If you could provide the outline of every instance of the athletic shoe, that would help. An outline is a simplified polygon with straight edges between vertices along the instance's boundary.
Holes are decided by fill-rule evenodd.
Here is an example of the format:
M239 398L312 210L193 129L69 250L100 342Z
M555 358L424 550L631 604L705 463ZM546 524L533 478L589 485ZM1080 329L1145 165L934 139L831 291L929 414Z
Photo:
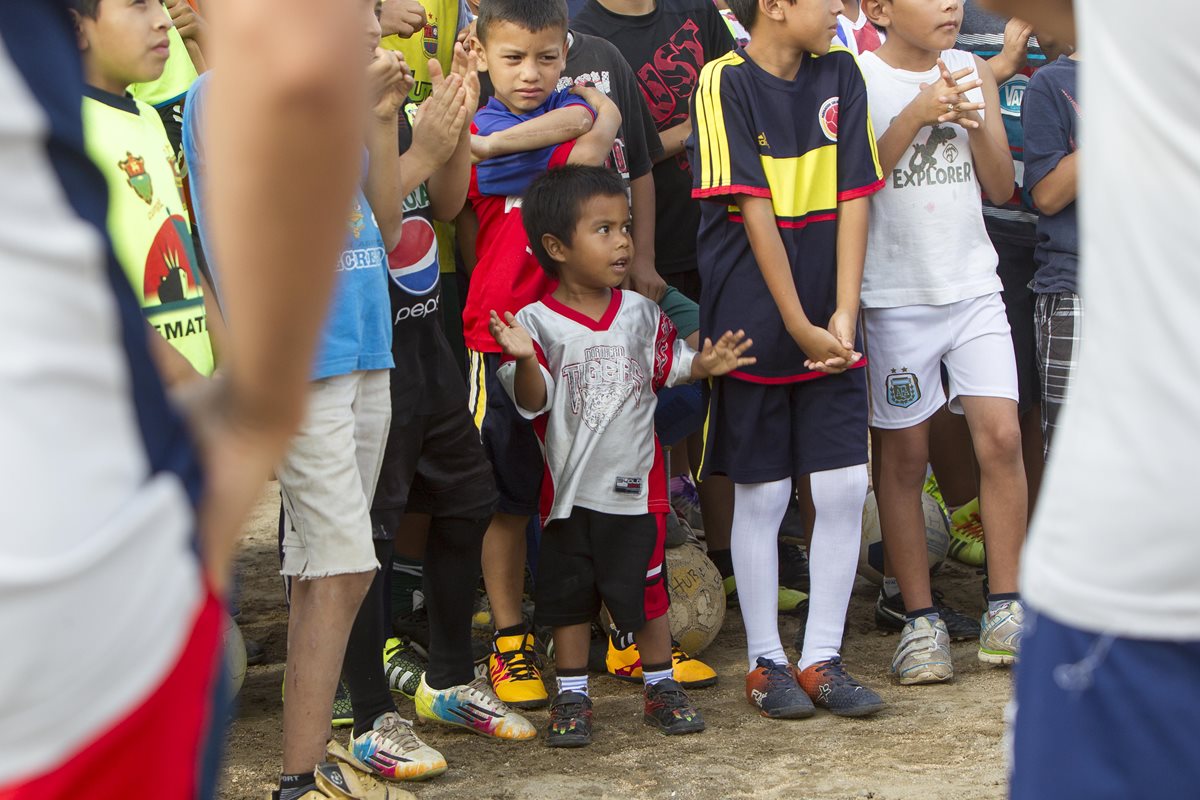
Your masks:
M331 725L335 728L351 727L354 723L353 714L349 691L344 681L339 680L333 701Z
M430 645L430 628L427 608L423 605L406 614L397 615L393 620L393 630L396 636L407 640L412 647L424 658L428 659L428 649Z
M785 615L798 616L807 614L808 602L808 595L804 592L780 586L778 590L778 612ZM738 600L735 575L722 579L728 605L738 605Z
M493 642L493 650L489 657L488 672L491 683L499 700L510 706L523 709L538 708L545 706L549 699L541 674L532 632L510 636L495 636Z
M778 546L779 554L779 584L784 588L805 593L809 590L810 586L808 557L805 548L793 540L780 538Z
M334 739L327 746L327 754L369 774L389 780L418 781L429 779L445 772L448 767L442 754L422 742L413 731L412 724L395 712L387 712L378 719L374 728L351 740L349 749L343 747Z
M705 723L699 711L691 703L683 687L674 679L666 679L644 688L644 721L667 735L679 735L702 732L705 728Z
M950 640L945 623L941 619L931 622L928 617L922 616L905 624L898 646L891 663L890 671L902 685L911 685L944 682L953 679L953 669L949 644Z
M581 747L591 743L593 708L591 698L581 692L561 692L555 697L550 710L546 741L546 746L570 748Z
M348 764L326 762L318 765L314 773L316 787L301 795L300 800L327 800L332 797L341 800L412 800L416 797L409 792L395 785L382 782L353 768ZM279 791L273 791L271 800L279 800Z
M699 538L693 528L686 519L675 513L665 514L665 533L664 548L675 548L690 543L699 543Z
M746 679L746 698L763 716L774 719L798 719L812 716L814 709L813 701L798 684L795 670L789 665L781 665L763 657L758 657L756 668L748 673Z
M684 475L670 479L670 503L677 514L693 528L703 529L703 521L698 490L694 482L690 476Z
M934 474L930 472L926 479L923 489L924 493L933 498L947 518L951 515L946 505L940 490L940 486Z
M943 603L944 595L935 589L932 593L933 606L938 613L945 626L951 641L969 640L978 638L980 631L979 623L971 617ZM891 599L881 590L875 605L875 621L877 629L892 632L900 632L904 630L907 620L902 596L898 594Z
M840 657L835 658L809 666L798 675L799 684L811 699L814 705L829 710L833 715L849 717L861 717L873 714L883 709L885 704L878 694L863 685L848 674Z
M984 562L985 549L984 544L984 532L980 514L978 497L956 511L951 515L949 555L963 563L980 568Z
M246 662L247 666L253 666L262 664L265 660L265 651L261 644L257 641L252 639L243 637L246 654Z
M1013 664L1018 660L1024 615L1022 603L1018 600L1006 602L997 612L987 611L982 615L978 657L984 663L1003 665Z
M404 639L392 638L386 641L383 653L385 674L391 691L400 693L411 699L415 694L427 665L426 661Z
M435 690L429 687L422 674L414 699L418 718L464 728L481 735L498 739L520 741L534 738L537 734L535 727L522 716L511 710L497 698L491 686L485 678L477 678L470 683L443 690Z
M681 649L677 642L672 642L672 653L673 678L685 688L690 689L706 688L717 683L717 674L712 668L703 662L690 656ZM636 643L624 649L620 649L610 635L605 660L605 671L614 678L631 683L641 683L643 679L642 661Z

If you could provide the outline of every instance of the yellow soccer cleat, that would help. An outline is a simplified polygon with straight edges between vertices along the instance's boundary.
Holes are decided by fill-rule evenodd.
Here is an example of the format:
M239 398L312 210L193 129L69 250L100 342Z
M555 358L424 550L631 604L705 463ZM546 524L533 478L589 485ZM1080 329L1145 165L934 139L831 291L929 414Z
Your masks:
M493 641L493 650L488 659L488 675L497 698L506 705L522 709L539 708L547 705L549 698L540 671L532 633L527 633L510 636L496 636Z
M951 516L949 555L965 564L976 567L982 567L985 559L984 532L980 514L979 500L976 498L954 512Z
M714 685L717 681L717 674L712 668L703 662L688 655L674 642L672 651L673 679L687 689L705 688ZM606 670L609 675L625 682L636 683L643 682L642 658L635 643L624 649L619 649L609 635L606 659Z

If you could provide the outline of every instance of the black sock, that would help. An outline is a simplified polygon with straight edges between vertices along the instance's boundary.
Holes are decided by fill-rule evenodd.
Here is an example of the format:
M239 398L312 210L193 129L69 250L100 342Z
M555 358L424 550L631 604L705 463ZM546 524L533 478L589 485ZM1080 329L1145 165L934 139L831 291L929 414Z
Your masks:
M1020 592L1010 592L1008 593L991 593L987 594L987 598L988 602L997 602L1020 601Z
M615 646L619 649L624 650L634 643L634 634L631 632L625 632L613 625L610 631L610 635Z
M423 589L430 627L429 663L424 679L431 688L440 690L470 683L475 677L471 646L471 618L474 611L476 588L480 580L482 543L490 518L472 519L435 517L431 523L424 561Z
M296 800L308 791L315 789L315 776L313 772L297 774L285 774L280 776L279 787L279 800Z
M707 555L717 568L723 580L729 577L733 576L734 572L732 563L731 550L727 548L725 549L712 549L708 550Z
M377 572L355 618L347 643L342 672L350 695L354 719L353 735L358 736L373 728L375 720L382 714L396 709L383 667L382 653L387 634L390 604L386 591L389 570L384 569ZM389 564L393 546L392 541L378 539L374 541L376 556L382 564Z
M528 626L523 622L519 624L501 629L496 629L493 639L502 637L523 635L529 631Z
M936 608L932 607L917 609L910 612L906 612L905 616L907 621L911 622L921 617L938 617L939 615Z

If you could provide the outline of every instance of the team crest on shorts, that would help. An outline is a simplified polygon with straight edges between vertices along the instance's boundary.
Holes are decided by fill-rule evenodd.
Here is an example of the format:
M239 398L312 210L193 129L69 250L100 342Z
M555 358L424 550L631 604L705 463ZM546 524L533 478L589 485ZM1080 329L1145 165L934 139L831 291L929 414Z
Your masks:
M818 116L818 120L823 133L831 142L838 142L839 97L835 96L829 98L823 102L820 108Z
M893 370L886 380L886 393L887 401L890 405L901 408L908 408L915 404L921 397L921 393L918 380L916 376L904 370L897 371Z

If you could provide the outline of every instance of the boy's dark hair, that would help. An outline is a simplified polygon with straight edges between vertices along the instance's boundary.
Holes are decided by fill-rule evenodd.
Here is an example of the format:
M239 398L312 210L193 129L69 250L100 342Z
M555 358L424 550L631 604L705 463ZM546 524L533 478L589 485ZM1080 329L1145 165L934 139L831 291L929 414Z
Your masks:
M542 243L543 235L550 234L565 244L570 245L585 202L595 197L626 196L625 184L615 171L603 167L576 165L568 165L549 170L534 180L524 194L521 207L524 227L534 256L545 271L553 277L557 277L559 264L550 257Z
M499 22L508 22L532 32L538 32L551 28L561 29L565 37L569 22L568 12L565 0L481 0L476 27L476 34L481 41L486 43L487 33L492 25Z
M70 0L69 4L70 8L80 15L92 19L98 18L100 0Z
M753 26L757 19L759 0L727 0L728 6L741 25L749 32ZM791 5L795 5L795 0L784 0Z

